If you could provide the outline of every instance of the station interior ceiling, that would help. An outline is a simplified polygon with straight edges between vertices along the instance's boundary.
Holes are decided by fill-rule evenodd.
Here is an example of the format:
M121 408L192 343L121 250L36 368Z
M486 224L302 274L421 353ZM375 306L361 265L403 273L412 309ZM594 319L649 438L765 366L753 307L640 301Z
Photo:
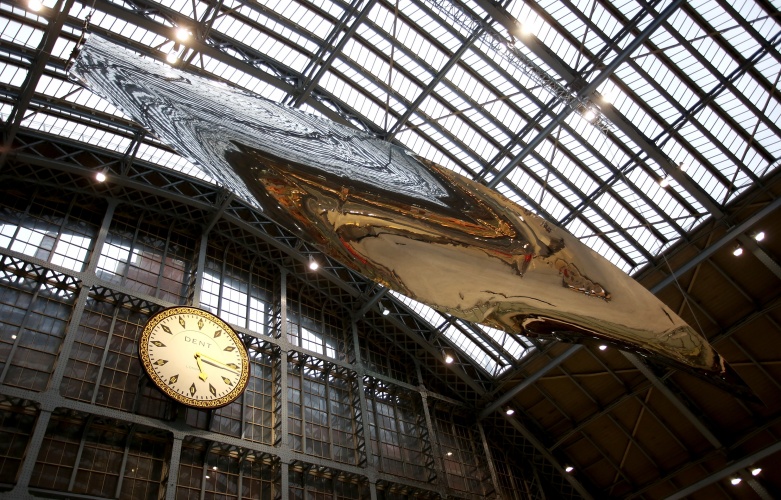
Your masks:
M0 0L0 113L5 127L0 155L2 298L0 353L0 426L10 438L0 449L0 488L13 494L75 498L134 497L130 471L137 439L147 456L176 455L176 462L156 461L162 483L149 475L145 491L227 497L251 485L285 498L396 498L436 496L455 498L781 498L781 210L781 13L772 1L434 0L271 1L215 0L46 0L41 4ZM746 401L686 373L614 349L525 338L452 318L360 277L273 223L106 101L68 78L66 68L83 34L101 35L147 57L374 134L499 191L510 200L565 228L650 290L711 342L760 400ZM75 374L78 348L101 350L83 332L121 316L128 326L124 362L137 363L132 345L145 313L191 302L219 311L247 339L270 391L253 416L240 409L236 436L227 412L179 411L150 387L110 392L117 401L81 387L109 372L109 342L80 376ZM328 374L324 390L345 395L346 414L328 414L324 453L309 426L298 443L294 413L315 411L293 396L313 373ZM399 436L406 424L422 464L408 457L391 467L376 404L385 392L394 396ZM228 276L244 281L270 303L266 323L229 308ZM36 446L53 452L55 441L93 469L122 468L119 482L94 487L81 468L36 455ZM115 240L140 241L159 241L165 258L186 264L144 271ZM209 456L238 470L224 493L207 486ZM34 324L63 332L48 348L24 347L21 336ZM99 443L120 440L117 464L100 464ZM81 223L105 247L99 250L79 241ZM318 317L322 336L306 337L307 319ZM338 434L353 433L341 459ZM126 260L127 271L109 270L109 260ZM111 371L118 376L141 373L136 365ZM322 262L316 272L305 269L313 254ZM59 234L47 247L34 234ZM299 309L280 313L280 296ZM24 307L47 295L43 309ZM456 362L446 365L442 353L453 353Z

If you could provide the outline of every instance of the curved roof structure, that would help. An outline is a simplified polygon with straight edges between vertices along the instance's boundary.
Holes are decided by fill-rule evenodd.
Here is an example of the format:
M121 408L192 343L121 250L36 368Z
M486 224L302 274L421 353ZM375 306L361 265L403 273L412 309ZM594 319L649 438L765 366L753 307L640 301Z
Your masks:
M780 472L781 361L778 295L781 274L778 212L781 138L781 18L778 3L762 1L527 1L451 0L255 1L45 0L39 11L19 2L0 2L0 114L6 125L0 166L24 164L71 175L106 169L120 184L181 203L182 214L203 201L220 217L234 217L280 249L279 263L303 262L317 251L287 234L213 183L203 172L96 95L68 79L65 71L74 48L85 33L98 33L152 58L367 131L496 189L515 202L561 225L625 272L636 277L715 343L767 405L763 408L737 401L682 374L648 367L634 357L538 342L444 316L408 298L380 290L337 264L327 262L316 285L349 296L363 314L382 304L407 351L416 353L439 384L512 443L554 485L565 485L555 495L590 496L602 491L621 496L657 498L691 486L707 487L709 497L738 495L722 479L764 459ZM752 478L754 490L773 495L781 485L779 472L774 480ZM455 353L458 363L445 367L438 358L443 351ZM508 403L520 410L513 420L497 414ZM747 257L736 263L730 252L739 243ZM770 237L759 243L751 237L762 229Z

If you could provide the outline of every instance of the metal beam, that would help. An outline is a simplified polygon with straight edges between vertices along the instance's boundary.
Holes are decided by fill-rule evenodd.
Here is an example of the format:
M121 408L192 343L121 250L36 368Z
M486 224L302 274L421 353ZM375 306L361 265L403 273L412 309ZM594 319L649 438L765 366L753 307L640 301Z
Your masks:
M565 471L563 467L553 455L532 432L514 418L505 416L507 421L555 468L585 500L590 500L594 498L573 475Z
M648 26L614 58L608 66L577 94L577 98L584 99L591 95L602 83L614 73L616 69L644 43L655 31L663 23L674 13L683 2L683 0L674 0L671 4L654 19L650 22ZM489 188L494 188L533 150L552 133L554 129L572 113L573 108L566 107L533 139L487 184Z
M668 398L668 399L692 424L711 444L716 449L722 448L722 443L682 401L665 385L663 381L654 374L636 355L621 351L625 358L643 374L653 385L658 390Z
M328 45L325 49L330 51L330 53L325 61L321 64L319 69L315 75L309 81L301 93L293 99L291 105L297 107L306 101L311 93L327 70L330 68L335 58L339 55L346 44L352 37L368 15L377 0L369 0L358 17L355 20L336 46ZM322 59L322 55L313 62L313 69ZM343 29L342 24L335 29L335 31ZM353 15L351 11L347 16ZM346 23L347 19L343 22Z
M463 55L483 33L482 28L477 28L461 46L450 58L447 63L443 66L427 86L417 97L414 101L386 134L385 140L392 141L396 134L423 102L428 97L447 74L461 59Z
M715 243L699 252L699 254L650 289L653 294L657 294L668 285L722 248L732 242L755 224L776 210L781 206L781 197L778 197L760 210L736 226Z
M551 370L580 350L583 346L579 344L572 346L557 357L553 359L542 368L530 376L498 398L483 409L478 416L478 421L484 419L497 409L528 387L534 383Z
M704 478L688 487L681 490L666 499L669 500L676 500L684 498L695 493L705 487L738 472L742 469L749 467L760 460L781 451L781 441L776 443L741 459Z

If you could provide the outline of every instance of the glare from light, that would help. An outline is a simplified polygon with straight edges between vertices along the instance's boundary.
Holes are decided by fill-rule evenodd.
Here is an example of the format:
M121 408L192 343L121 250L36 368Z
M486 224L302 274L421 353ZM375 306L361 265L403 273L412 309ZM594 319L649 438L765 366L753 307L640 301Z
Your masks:
M205 475L205 479L210 479L210 477L207 473L207 475Z
M390 314L390 310L385 307L381 305L380 304L381 310L381 312L383 316L386 316Z
M567 473L571 473L574 469L574 467L572 466L567 466L566 465L565 470Z
M603 351L607 349L608 346L603 344L601 345L599 345L599 350Z
M754 237L757 242L764 240L765 236L765 235L764 231L759 231L761 232L756 233Z
M756 476L760 474L762 470L761 468L757 467L753 468L752 467L751 472L752 476Z
M583 118L588 121L590 122L594 120L596 118L596 114L594 110L592 109L587 109L583 114Z
M679 168L681 172L687 172L685 171L689 168L688 167L684 162L680 162L679 164Z
M100 171L95 174L95 178L97 182L105 182L107 179L107 177L105 173L101 171Z
M453 454L453 453L449 451L445 454L448 456L452 456Z
M454 362L454 358L449 354L447 354L444 359L446 364L451 364Z
M191 36L191 32L187 29L181 27L176 29L175 34L175 38L180 41L183 42L187 41Z
M11 339L14 340L18 337L17 336L16 334L12 334Z
M669 186L670 182L670 181L669 177L663 177L659 182L660 186L664 188L665 187Z
M515 413L515 410L513 408L508 407L505 411L506 415L511 416Z
M28 2L28 6L29 10L36 12L40 11L43 8L43 4L41 0L31 0Z
M733 251L733 255L737 257L742 255L743 253L743 249L741 246L737 246Z
M217 470L218 468L216 465L212 467L213 470Z
M730 482L734 486L736 486L741 483L742 479L739 477L733 477Z
M178 56L177 51L173 50L166 55L166 60L170 65L176 64L178 60Z
M308 266L310 270L317 270L319 267L319 265L317 261L313 259L310 259Z

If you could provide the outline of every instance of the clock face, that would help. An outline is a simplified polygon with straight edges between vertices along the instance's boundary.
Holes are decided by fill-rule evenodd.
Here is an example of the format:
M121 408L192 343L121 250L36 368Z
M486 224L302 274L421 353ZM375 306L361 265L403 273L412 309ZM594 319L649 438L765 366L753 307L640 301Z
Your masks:
M145 326L139 341L139 357L150 379L167 395L180 403L197 408L217 408L228 404L234 400L244 391L249 379L249 363L247 351L232 328L213 314L193 307L171 307L152 316Z

